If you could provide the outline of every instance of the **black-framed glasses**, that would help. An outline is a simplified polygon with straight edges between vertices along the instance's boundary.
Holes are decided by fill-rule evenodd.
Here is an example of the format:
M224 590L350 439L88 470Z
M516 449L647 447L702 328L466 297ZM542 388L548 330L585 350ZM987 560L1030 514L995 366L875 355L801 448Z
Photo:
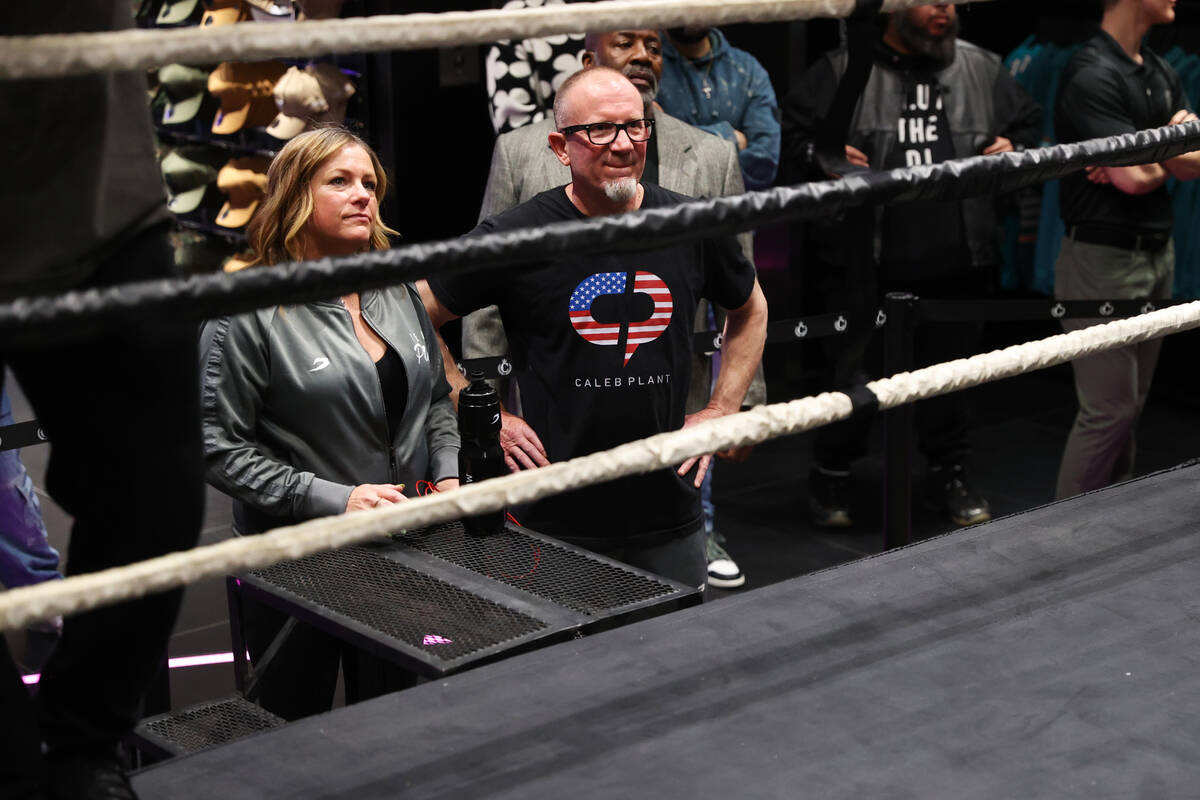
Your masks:
M559 130L564 136L581 131L585 132L588 139L593 145L607 145L613 142L620 131L624 130L631 142L639 142L646 141L650 138L654 123L654 119L644 118L623 123L603 122L568 126Z

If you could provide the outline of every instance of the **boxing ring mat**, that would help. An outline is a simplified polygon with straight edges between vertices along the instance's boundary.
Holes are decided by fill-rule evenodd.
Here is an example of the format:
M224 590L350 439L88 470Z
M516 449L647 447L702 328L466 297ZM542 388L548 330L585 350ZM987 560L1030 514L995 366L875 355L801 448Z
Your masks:
M517 657L148 769L133 782L145 798L519 798L848 797L942 798L1195 797L1200 774L1200 466L1185 466L741 595Z

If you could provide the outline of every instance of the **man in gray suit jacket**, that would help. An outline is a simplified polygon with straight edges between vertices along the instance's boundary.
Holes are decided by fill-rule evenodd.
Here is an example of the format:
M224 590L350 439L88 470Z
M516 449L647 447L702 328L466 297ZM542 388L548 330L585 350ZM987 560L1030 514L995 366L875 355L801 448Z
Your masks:
M655 104L662 65L660 32L649 29L587 35L582 61L585 69L598 65L620 70L635 84L655 122L654 133L647 149L647 167L642 179L696 199L741 194L745 189L735 146L667 114ZM498 136L495 144L487 185L479 217L481 221L512 208L542 192L571 182L570 170L556 158L548 143L548 134L556 129L552 117ZM470 314L463 319L463 357L468 359L501 356L509 347L495 306ZM705 406L709 398L712 374L710 358L695 356L686 410L691 414ZM722 552L710 569L710 584L724 588L740 586L745 580L736 564ZM765 386L760 367L744 401L752 406L766 401ZM708 303L704 301L696 316L696 330L708 330ZM753 264L751 235L747 232L739 237L746 256ZM502 385L501 392L508 406L519 405L510 386ZM542 465L532 431L530 464L521 466ZM455 390L466 384L460 377Z

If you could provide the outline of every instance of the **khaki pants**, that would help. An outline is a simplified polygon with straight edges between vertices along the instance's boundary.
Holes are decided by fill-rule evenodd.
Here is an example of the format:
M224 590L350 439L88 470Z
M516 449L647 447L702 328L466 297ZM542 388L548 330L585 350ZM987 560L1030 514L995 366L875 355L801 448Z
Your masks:
M1064 451L1057 482L1056 499L1068 497L1132 477L1136 425L1146 399L1161 348L1160 338L1077 359L1072 363L1079 408ZM1109 246L1078 242L1065 239L1056 264L1055 297L1060 300L1170 298L1172 290L1174 255L1172 243L1157 252L1128 250ZM1104 322L1099 319L1063 320L1063 330L1073 331Z

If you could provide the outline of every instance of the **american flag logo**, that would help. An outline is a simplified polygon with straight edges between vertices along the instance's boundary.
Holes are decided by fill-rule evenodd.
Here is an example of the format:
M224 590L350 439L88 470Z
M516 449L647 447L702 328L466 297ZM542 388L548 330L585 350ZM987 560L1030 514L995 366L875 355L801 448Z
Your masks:
M619 345L623 327L621 323L601 323L596 321L591 313L592 304L599 295L624 294L627 283L627 274L623 272L594 273L578 285L572 295L569 305L569 314L573 327L586 341L603 346ZM639 346L657 339L669 325L673 309L672 297L666 284L656 274L638 270L635 274L634 292L649 295L653 302L653 311L647 319L630 323L627 330L623 366L627 364Z

